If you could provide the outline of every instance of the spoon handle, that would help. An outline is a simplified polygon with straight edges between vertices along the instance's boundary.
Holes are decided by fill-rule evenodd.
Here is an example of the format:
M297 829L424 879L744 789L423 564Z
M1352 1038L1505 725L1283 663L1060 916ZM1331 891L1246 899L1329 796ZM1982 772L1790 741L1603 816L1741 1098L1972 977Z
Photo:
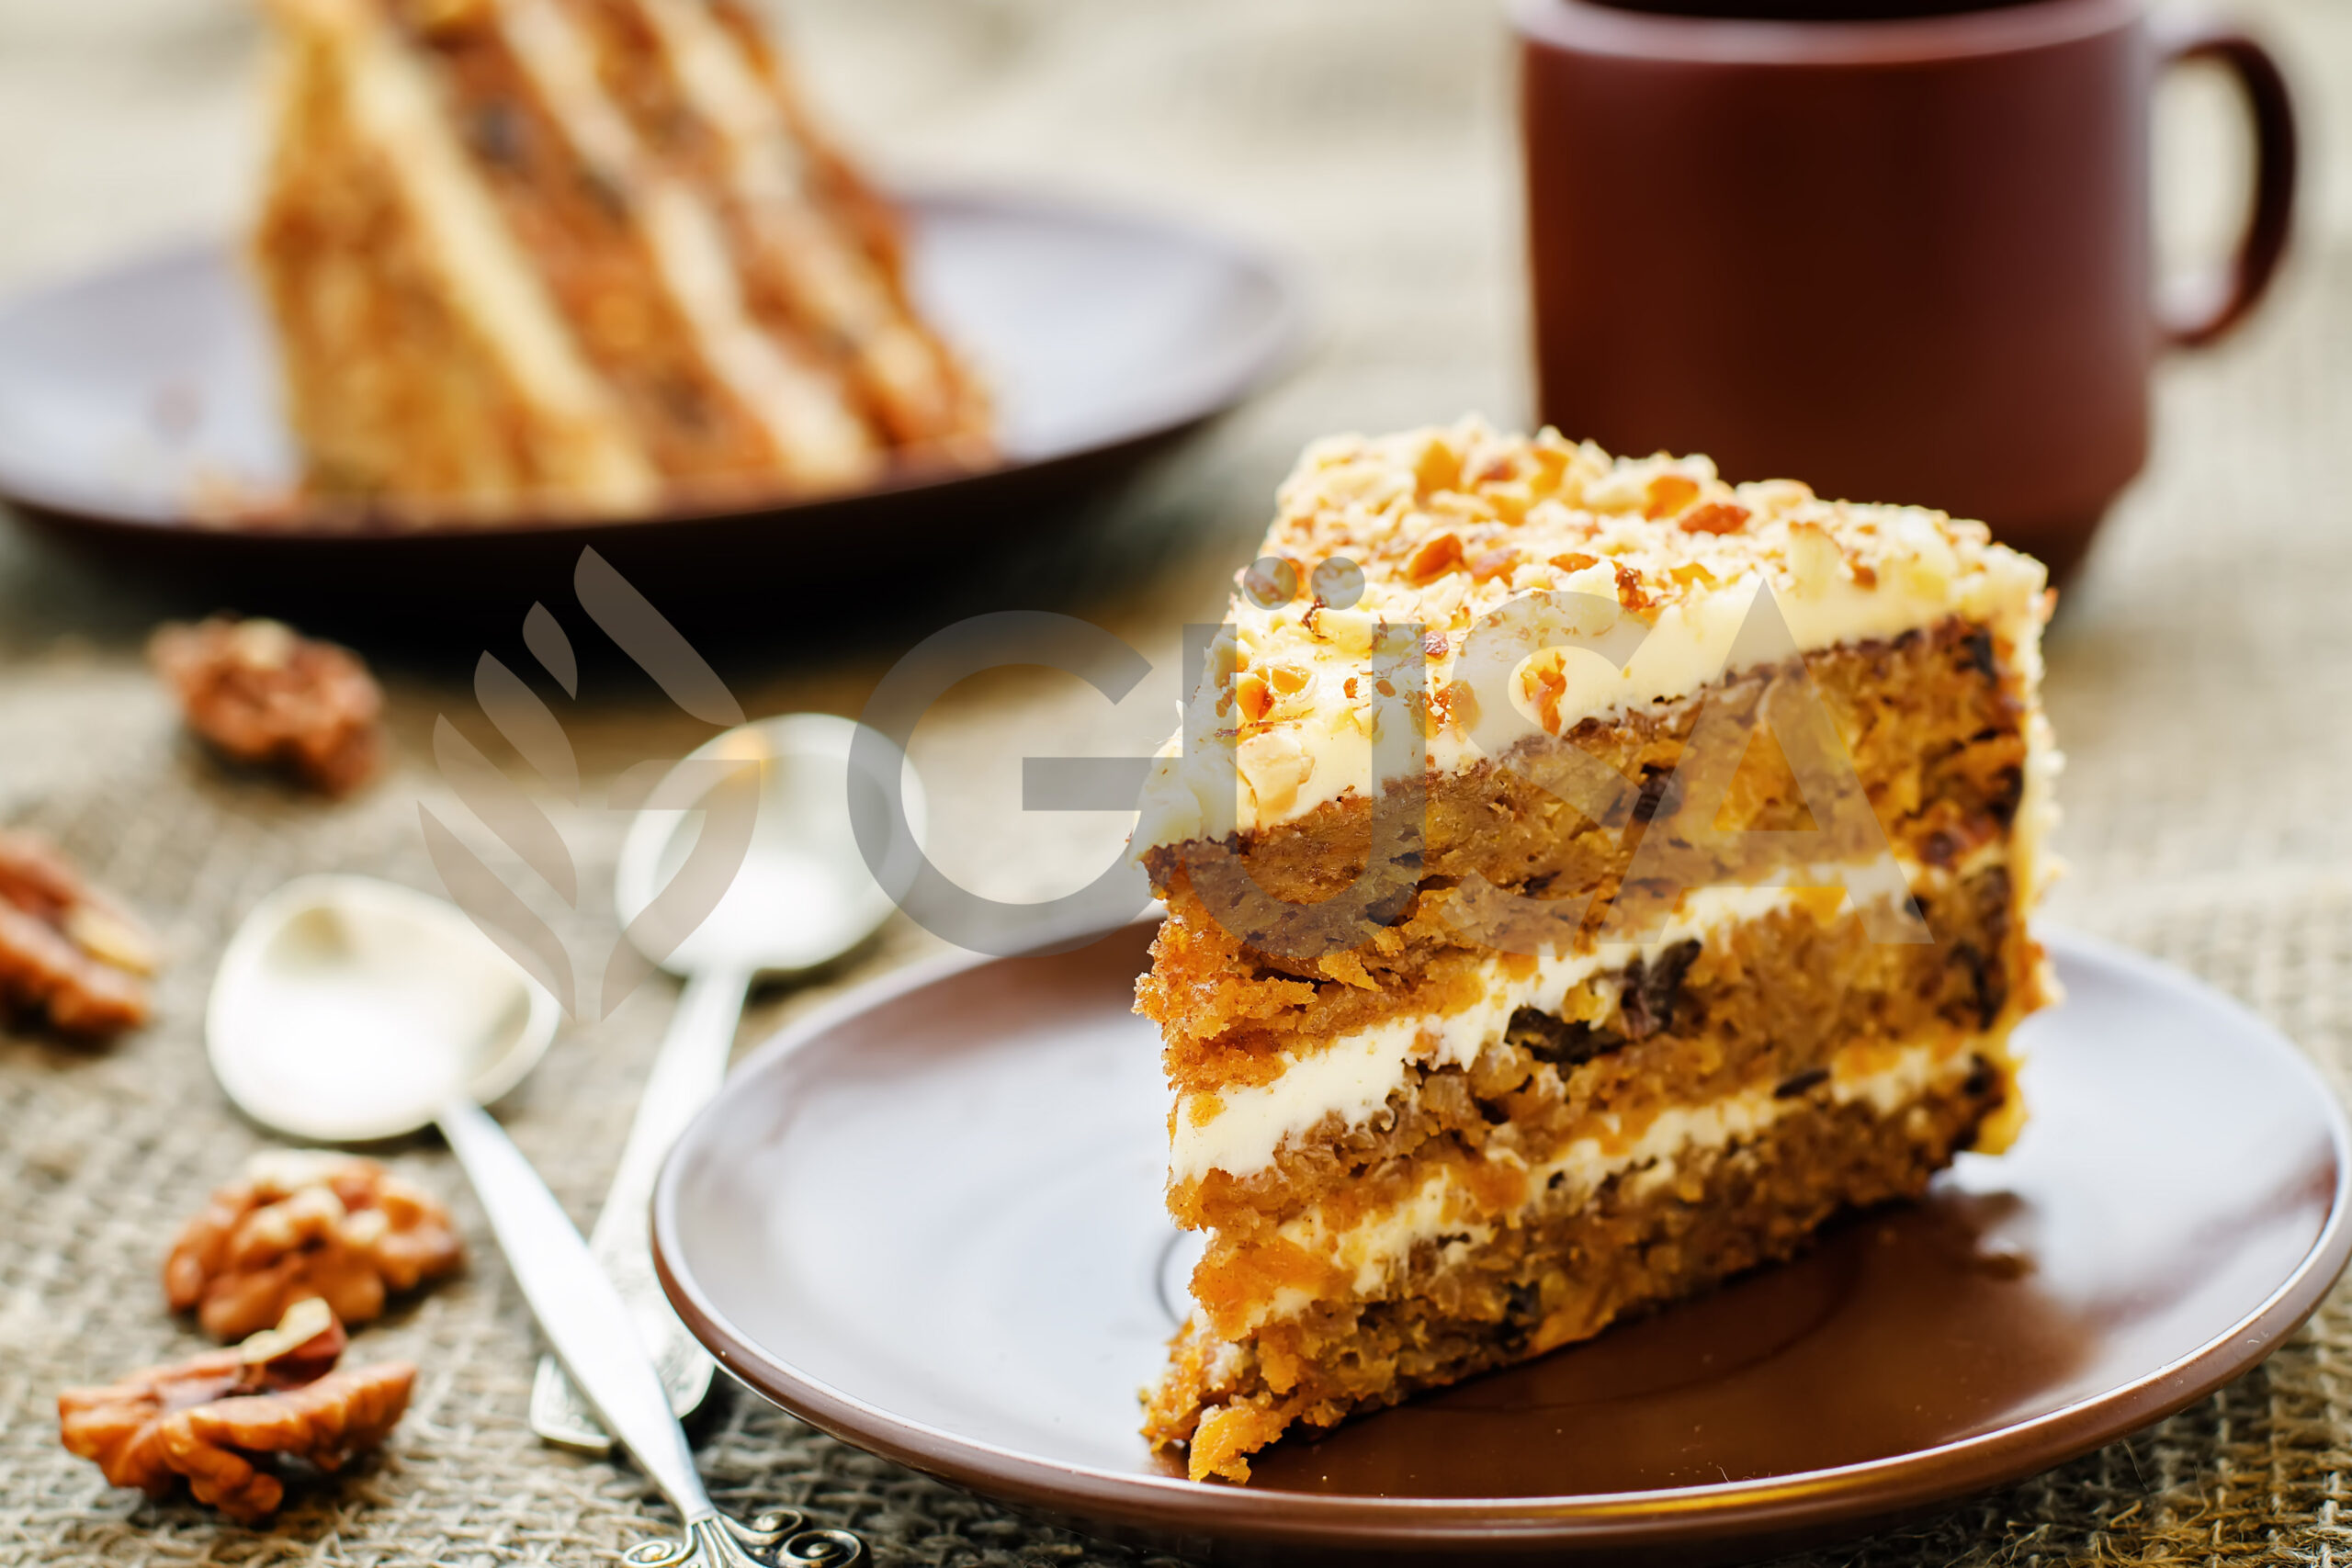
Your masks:
M649 1228L650 1195L667 1155L692 1117L713 1099L723 1082L751 977L737 972L698 971L687 980L646 1084L613 1181L591 1235L590 1249L628 1305L641 1341L662 1376L673 1412L683 1418L698 1405L709 1387L715 1366L673 1312L652 1270ZM531 1427L546 1442L601 1455L612 1439L554 1357L543 1356L537 1371L530 1409Z
M689 1529L716 1514L659 1376L639 1338L629 1310L539 1176L496 1122L469 1100L445 1105L437 1122L476 1190L517 1283L548 1340L604 1422L680 1514Z

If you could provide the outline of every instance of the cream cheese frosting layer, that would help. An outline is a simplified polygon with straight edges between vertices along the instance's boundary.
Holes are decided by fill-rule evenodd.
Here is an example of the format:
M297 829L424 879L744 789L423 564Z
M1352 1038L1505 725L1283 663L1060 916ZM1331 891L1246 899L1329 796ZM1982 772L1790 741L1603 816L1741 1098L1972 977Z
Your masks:
M1516 962L1491 954L1481 964L1482 999L1458 1011L1406 1013L1291 1055L1279 1077L1265 1083L1179 1096L1170 1127L1170 1179L1178 1184L1200 1180L1215 1170L1245 1177L1268 1166L1286 1141L1306 1134L1335 1113L1352 1130L1376 1118L1415 1068L1466 1067L1505 1034L1511 1016L1523 1007L1556 1015L1573 988L1689 940L1712 941L1741 924L1799 907L1822 887L1836 887L1842 874L1830 868L1795 868L1771 885L1695 888L1685 892L1657 942L1643 944L1600 943L1579 952ZM1864 867L1843 869L1847 887L1889 887L1896 893L1934 874L1890 856Z
M1589 1198L1610 1180L1632 1173L1645 1185L1671 1181L1682 1159L1758 1139L1784 1116L1815 1103L1807 1098L1778 1098L1770 1085L1758 1087L1703 1104L1668 1107L1634 1134L1578 1139L1552 1159L1529 1169L1527 1203L1508 1216L1485 1213L1471 1189L1450 1166L1438 1168L1406 1201L1340 1229L1329 1227L1318 1208L1282 1224L1276 1233L1285 1241L1350 1273L1352 1292L1362 1299L1380 1299L1400 1275L1416 1247L1430 1242L1441 1247L1440 1266L1491 1241L1499 1226L1518 1224L1540 1204L1573 1203ZM1912 1044L1894 1054L1882 1047L1853 1048L1837 1057L1823 1092L1838 1107L1865 1101L1881 1116L1894 1114L1929 1091L1973 1072L1973 1062L1956 1038ZM1315 1300L1308 1292L1285 1287L1269 1298L1246 1326L1295 1315Z
M1397 660L1421 657L1428 693L1438 697L1426 724L1426 768L1447 774L1496 754L1494 712L1505 700L1518 712L1517 731L1561 734L1591 718L1688 697L1745 667L1734 655L1758 594L1769 588L1798 653L1879 640L1957 617L1990 629L2012 669L2036 673L2046 575L2040 563L1996 544L1982 525L1913 507L1865 506L1821 500L1795 482L1723 483L1705 457L1617 459L1546 432L1528 441L1497 435L1477 422L1370 441L1360 436L1318 443L1282 489L1279 515L1261 550L1292 562L1300 583L1315 583L1314 568L1342 558L1361 570L1362 592L1347 607L1344 571L1325 573L1323 597L1310 585L1281 603L1263 577L1233 597L1231 670L1186 672L1196 701L1214 705L1219 722L1165 751L1146 790L1135 842L1142 848L1275 826L1391 781L1374 777L1374 739L1385 725L1409 722ZM1464 671L1464 646L1504 604L1539 592L1576 595L1579 649L1532 653L1495 690L1473 690L1474 702L1443 701L1465 672L1495 687L1491 671ZM1390 627L1421 627L1419 649L1374 656L1396 641ZM1622 650L1623 667L1588 649L1598 644Z

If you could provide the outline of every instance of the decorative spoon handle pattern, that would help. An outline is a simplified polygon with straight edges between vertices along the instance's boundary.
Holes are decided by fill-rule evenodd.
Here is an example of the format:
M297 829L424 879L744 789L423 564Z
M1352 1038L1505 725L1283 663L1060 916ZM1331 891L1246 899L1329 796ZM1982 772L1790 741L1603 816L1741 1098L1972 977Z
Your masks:
M675 1509L686 1525L684 1540L641 1543L626 1556L633 1564L755 1564L760 1568L854 1562L864 1551L856 1538L842 1531L796 1529L773 1533L737 1526L718 1512L700 1479L691 1449L670 1406L669 1396L641 1345L628 1308L537 1173L494 1120L471 1101L459 1100L443 1106L437 1122L469 1178L522 1293L549 1341L601 1419Z

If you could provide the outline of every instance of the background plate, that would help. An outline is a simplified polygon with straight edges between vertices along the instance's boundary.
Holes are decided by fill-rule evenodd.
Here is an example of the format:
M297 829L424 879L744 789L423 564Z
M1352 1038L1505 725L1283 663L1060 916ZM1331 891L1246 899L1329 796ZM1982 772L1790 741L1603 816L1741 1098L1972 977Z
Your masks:
M584 523L527 520L432 531L381 526L307 532L283 525L197 520L196 498L224 481L277 491L298 471L279 408L267 326L232 252L212 243L166 250L0 306L0 495L121 563L178 572L191 563L250 583L254 571L330 590L366 571L368 592L426 583L438 592L500 592L520 574L569 564L591 542L635 580L724 592L741 583L741 567L770 561L797 569L880 556L900 571L919 546L956 555L1028 536L1059 507L1124 473L1155 447L1234 403L1279 368L1301 339L1297 287L1272 260L1234 242L1174 223L1023 196L937 193L906 199L914 287L944 332L975 357L997 398L1004 464L979 475L913 479L871 491L731 511Z
M1161 1208L1164 1100L1155 1027L1128 1011L1149 932L1139 927L1070 953L940 968L887 982L798 1025L748 1063L680 1142L655 1197L656 1259L681 1314L736 1377L847 1440L1012 1501L1192 1551L1272 1546L1446 1552L1566 1549L1686 1561L1751 1556L1879 1526L2052 1465L2176 1410L2260 1360L2312 1311L2346 1262L2352 1147L2336 1102L2291 1045L2230 1000L2151 961L2075 936L2051 940L2068 1001L2026 1026L2028 1130L2006 1157L1962 1156L1923 1202L1853 1217L1801 1258L1549 1357L1268 1452L1247 1487L1192 1484L1138 1438L1136 1389L1155 1375L1182 1297L1182 1250Z

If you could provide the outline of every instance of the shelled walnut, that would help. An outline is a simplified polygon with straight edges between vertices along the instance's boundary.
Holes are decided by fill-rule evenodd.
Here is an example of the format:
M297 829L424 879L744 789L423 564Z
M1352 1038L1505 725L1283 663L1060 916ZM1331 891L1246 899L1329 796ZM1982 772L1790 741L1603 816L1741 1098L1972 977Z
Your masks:
M381 1314L387 1292L407 1290L456 1270L464 1250L448 1213L433 1197L369 1159L320 1151L276 1150L254 1156L240 1179L216 1190L205 1208L184 1228L164 1266L165 1292L174 1311L196 1310L202 1328L223 1341L253 1333L306 1297L322 1298L345 1323L363 1323Z
M191 729L224 754L242 762L280 768L331 796L349 794L376 774L383 757L382 692L357 657L340 647L301 637L278 621L214 617L196 625L165 625L150 644L150 659L175 693Z
M144 1023L151 1010L145 978L157 962L153 940L134 917L88 885L57 849L32 833L0 830L0 1008L39 1012L62 1032L89 1038L107 1036Z
M237 1347L132 1372L110 1385L70 1388L58 1396L61 1441L71 1452L96 1462L110 1483L165 1496L177 1477L186 1477L196 1498L244 1523L256 1523L277 1511L286 1489L275 1461L292 1459L332 1472L356 1453L379 1446L406 1408L416 1372L411 1363L392 1362L340 1371L333 1371L346 1343L345 1330L325 1303L312 1297L289 1309L277 1326L252 1337Z

